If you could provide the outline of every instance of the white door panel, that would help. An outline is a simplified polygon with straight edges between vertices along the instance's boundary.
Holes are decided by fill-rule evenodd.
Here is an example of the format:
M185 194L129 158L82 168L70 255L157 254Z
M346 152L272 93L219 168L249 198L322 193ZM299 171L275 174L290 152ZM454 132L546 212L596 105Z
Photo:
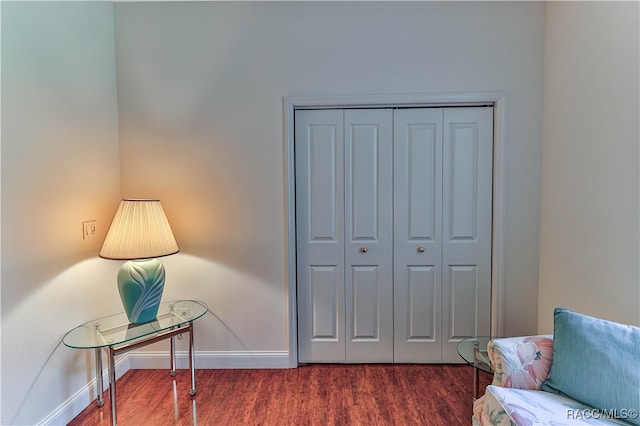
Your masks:
M295 117L296 191L297 261L299 329L299 362L345 362L344 346L345 342L344 323L344 219L343 127L342 110L322 111L296 111Z
M442 131L443 109L404 109L395 111L394 120L394 328L394 362L441 362L441 318L442 210Z
M492 175L493 107L479 108L445 108L444 117L443 177L443 321L445 339L443 346L443 362L459 362L457 343L467 336L490 335L491 269L492 208Z
M378 275L380 269L375 266L354 266L352 269L352 277L351 281L352 287L352 303L350 311L352 314L352 327L351 342L380 342L380 328L379 307L380 302L378 297L380 282Z
M403 337L403 343L421 343L438 344L440 332L440 322L439 318L440 308L440 285L438 281L437 268L433 266L408 266L408 286L406 305L400 313L403 317L406 316L405 330L399 336ZM400 346L396 350L398 362L402 362L403 358ZM433 358L439 359L439 349L434 351L438 355ZM410 360L415 362L415 357Z
M392 193L393 165L390 161L392 154L392 110L382 109L378 110L345 110L345 265L348 270L345 277L347 316L346 321L348 337L346 344L346 362L393 362L393 250Z
M311 341L320 341L337 342L341 333L338 332L339 322L339 314L337 304L338 298L338 284L340 281L338 278L338 268L334 266L309 266L310 276L308 277L311 293L312 323Z

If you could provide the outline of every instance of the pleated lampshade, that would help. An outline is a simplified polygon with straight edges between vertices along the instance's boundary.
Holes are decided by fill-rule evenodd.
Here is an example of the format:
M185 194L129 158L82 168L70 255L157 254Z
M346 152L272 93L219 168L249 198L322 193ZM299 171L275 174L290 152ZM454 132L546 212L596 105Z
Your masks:
M99 254L102 258L122 260L145 259L165 256L177 253L179 249L166 216L159 200L155 199L123 199L120 203Z

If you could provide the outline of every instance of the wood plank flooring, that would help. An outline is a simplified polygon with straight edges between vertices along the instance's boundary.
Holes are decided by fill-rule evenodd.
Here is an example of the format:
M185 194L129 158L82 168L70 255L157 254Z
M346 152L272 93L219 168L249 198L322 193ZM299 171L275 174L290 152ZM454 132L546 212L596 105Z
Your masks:
M129 370L117 383L118 425L123 426L172 425L230 426L251 425L277 426L297 425L470 425L472 413L472 391L473 369L465 365L401 365L385 364L335 365L318 364L302 366L296 369L227 370L196 370L197 395L193 398L189 397L190 375L188 370L179 370L174 380L167 370ZM93 403L68 424L71 426L110 424L109 392L105 392L105 405L99 408ZM480 372L481 390L491 381L491 375Z

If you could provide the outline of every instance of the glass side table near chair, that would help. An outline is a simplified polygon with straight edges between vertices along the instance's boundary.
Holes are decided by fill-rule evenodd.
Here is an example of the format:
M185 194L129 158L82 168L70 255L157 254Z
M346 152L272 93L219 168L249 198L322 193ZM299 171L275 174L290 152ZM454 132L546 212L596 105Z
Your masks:
M189 300L182 300L161 303L156 317L153 321L137 324L130 323L125 312L93 320L78 326L70 331L64 336L63 341L66 346L75 349L95 349L96 366L97 407L104 406L102 370L102 349L108 353L109 394L110 398L112 425L117 425L115 356L165 339L170 339L170 361L171 375L175 376L176 363L175 358L175 336L189 332L189 366L191 374L191 384L190 395L194 396L196 392L195 381L195 367L193 322L201 317L207 312L208 308L206 304L202 302Z
M487 345L491 338L484 336L477 337L469 337L459 342L457 348L459 354L465 362L474 368L473 383L473 400L475 401L479 395L479 372L482 371L489 374L493 374L493 372L487 350Z

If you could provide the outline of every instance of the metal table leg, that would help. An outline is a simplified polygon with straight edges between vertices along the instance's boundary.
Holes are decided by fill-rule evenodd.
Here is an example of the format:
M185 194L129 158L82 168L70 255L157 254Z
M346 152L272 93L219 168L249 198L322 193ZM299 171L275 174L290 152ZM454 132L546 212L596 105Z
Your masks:
M473 366L474 370L473 383L473 399L475 402L478 398L479 390L479 373L478 362L479 342L474 340L473 345Z
M194 346L194 331L193 322L189 322L189 361L191 376L191 384L192 386L189 392L192 397L196 394L195 375L195 369Z
M116 396L116 383L115 360L115 351L113 347L109 347L109 367L108 365L109 373L109 387L111 410L111 414L112 426L116 426L117 424Z
M175 345L175 336L170 337L170 366L171 368L170 375L174 377L176 376L176 366Z
M95 348L96 377L97 397L97 401L96 403L97 407L101 407L104 405L103 388L102 362L101 348Z

